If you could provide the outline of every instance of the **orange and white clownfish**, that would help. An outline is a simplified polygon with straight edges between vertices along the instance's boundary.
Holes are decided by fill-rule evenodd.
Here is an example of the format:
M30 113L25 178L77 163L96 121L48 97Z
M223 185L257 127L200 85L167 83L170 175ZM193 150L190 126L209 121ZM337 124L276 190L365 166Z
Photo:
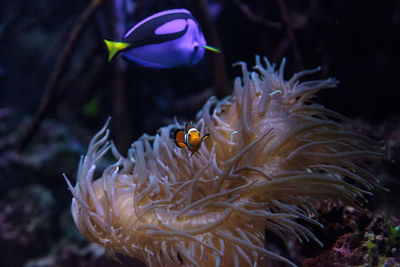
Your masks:
M189 127L189 124L186 124L185 129L185 130L180 129L175 131L174 136L174 140L177 146L181 148L185 148L186 147L193 153L198 151L201 145L201 142L205 140L209 135L208 133L206 134L201 138L200 137L200 133L197 129L193 127Z

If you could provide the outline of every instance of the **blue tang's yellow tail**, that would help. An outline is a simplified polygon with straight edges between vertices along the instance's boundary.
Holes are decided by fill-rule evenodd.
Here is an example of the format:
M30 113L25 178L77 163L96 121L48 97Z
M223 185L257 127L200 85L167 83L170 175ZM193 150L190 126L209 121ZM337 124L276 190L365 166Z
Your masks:
M128 43L121 42L111 41L104 39L104 41L108 49L109 54L108 59L108 61L111 61L112 59L118 52L123 50L130 46L130 44Z

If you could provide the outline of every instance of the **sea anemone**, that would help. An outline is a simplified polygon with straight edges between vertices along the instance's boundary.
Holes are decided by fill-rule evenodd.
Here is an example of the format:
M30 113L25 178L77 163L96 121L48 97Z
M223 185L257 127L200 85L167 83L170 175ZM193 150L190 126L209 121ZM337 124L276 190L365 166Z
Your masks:
M171 131L184 125L175 124L162 127L155 136L144 135L133 143L125 159L108 139L108 122L93 138L89 145L87 155L81 158L77 174L77 182L75 187L65 178L73 195L72 213L75 223L83 235L91 241L104 246L106 254L118 260L117 254L123 254L138 258L150 266L253 266L261 263L265 256L294 265L291 261L265 248L265 229L286 241L293 237L299 240L313 240L320 243L316 236L304 226L304 222L320 224L310 216L316 213L312 202L319 199L342 200L358 206L379 182L369 169L384 156L379 143L352 131L353 123L339 114L312 102L311 99L318 90L337 86L337 82L333 79L303 82L298 81L305 75L316 72L319 68L297 73L289 81L284 80L284 60L278 70L265 58L256 57L256 64L250 72L244 62L236 64L242 67L243 76L235 78L233 94L220 101L213 97L209 99L197 116L195 126L202 134L209 133L210 137L204 141L200 149L192 155L187 149L178 148L171 137ZM96 164L110 149L117 161L105 169L99 179L94 179Z

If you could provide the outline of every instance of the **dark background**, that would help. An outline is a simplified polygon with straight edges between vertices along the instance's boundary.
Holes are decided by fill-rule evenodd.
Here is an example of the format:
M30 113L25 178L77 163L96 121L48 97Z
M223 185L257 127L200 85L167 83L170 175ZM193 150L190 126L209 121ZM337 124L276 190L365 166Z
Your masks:
M400 146L399 102L400 96L400 1L332 1L321 0L299 1L294 0L206 1L201 4L195 0L180 1L134 0L61 1L41 0L31 1L0 1L0 248L7 256L1 259L6 265L19 266L38 258L52 259L58 263L60 255L72 253L65 247L86 244L74 227L69 214L70 195L60 173L65 173L74 182L79 155L84 154L91 137L103 124L108 116L112 116L111 133L121 153L125 154L131 143L144 133L154 135L159 127L173 122L175 115L181 123L193 118L211 94L221 98L231 93L233 78L240 74L239 68L232 67L233 62L244 61L253 66L255 54L269 57L270 61L279 65L283 57L287 59L285 75L287 80L296 72L321 66L321 72L311 75L313 79L333 77L340 81L339 87L319 92L314 100L358 122L369 136L386 142L386 150L392 161L385 162L378 170L385 186L391 188L391 193L378 192L378 196L371 201L370 208L398 214L398 165ZM109 64L103 38L120 39L126 31L139 21L156 12L181 7L188 9L199 20L209 44L216 46L224 52L220 55L207 52L203 60L195 67L164 70L150 70L128 64L118 57Z

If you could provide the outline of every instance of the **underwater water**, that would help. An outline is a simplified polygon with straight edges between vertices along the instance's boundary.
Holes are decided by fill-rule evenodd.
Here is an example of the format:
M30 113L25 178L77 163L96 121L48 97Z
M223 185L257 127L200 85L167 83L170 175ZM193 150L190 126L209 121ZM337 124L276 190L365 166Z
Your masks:
M305 218L297 218L294 222L305 226L324 244L322 248L315 240L298 242L295 234L281 230L287 240L283 241L279 233L264 227L257 256L252 255L250 246L237 242L241 252L229 254L235 247L226 244L223 261L227 267L228 258L243 267L256 263L262 266L290 266L288 262L264 256L270 251L300 266L371 266L400 264L400 209L399 185L400 120L398 75L400 71L400 2L394 1L356 3L347 1L239 1L156 1L115 0L109 1L0 1L0 135L0 266L145 266L146 258L132 258L120 248L89 242L84 230L77 227L71 212L72 191L63 178L63 173L75 188L80 157L87 154L90 141L111 115L109 138L123 158L136 164L138 147L131 156L127 150L143 135L161 135L160 127L180 123L168 138L160 139L160 145L174 145L173 150L185 155L167 168L177 171L190 160L195 170L203 168L206 161L197 157L216 140L217 133L201 131L200 137L211 134L198 143L183 137L185 124L193 120L194 126L204 113L199 113L211 97L221 100L235 93L235 77L243 77L243 68L232 64L241 61L246 62L248 71L254 71L257 55L268 58L278 72L282 59L287 59L282 79L288 82L294 74L320 66L321 70L299 80L303 82L333 78L339 82L336 87L322 90L306 101L305 105L319 104L352 120L348 130L377 141L384 156L377 159L366 158L367 173L347 166L348 173L341 173L339 189L349 184L360 187L352 174L356 173L368 180L375 174L383 188L373 184L360 206L354 206L333 194L326 198L305 195L302 201L311 201L317 210L306 215L326 226L322 228ZM115 163L115 155L109 152L96 163L95 179L100 177L105 169ZM183 249L175 253L178 264L207 266L204 262L191 262L183 250L192 251L185 243ZM224 135L231 143L249 127ZM103 228L92 213L89 220L98 232ZM248 125L245 116L238 115L231 121ZM348 123L339 116L327 116L335 123ZM152 255L143 248L143 255L165 257L170 251ZM257 139L250 134L243 137L244 143ZM260 132L266 124L255 124L254 132ZM215 148L216 154L230 148L222 145ZM199 195L205 197L209 190L199 187ZM120 44L111 47L105 44L104 39ZM279 91L271 92L271 99L280 98ZM360 136L361 143L350 143L363 148L365 139ZM88 201L88 206L97 212L95 203ZM170 175L163 175L161 182L172 179ZM255 146L258 152L269 142ZM214 101L209 113L218 109ZM113 48L117 52L112 58L108 55ZM298 186L304 189L312 186L305 183ZM224 159L219 162L216 155L217 165L222 168ZM156 141L152 140L148 144L154 149ZM353 160L357 167L362 159ZM161 231L167 231L167 227L160 225ZM294 204L288 199L281 203ZM310 119L321 119L310 114ZM330 172L322 169L319 174ZM291 129L278 133L283 135ZM100 236L105 240L110 236Z

